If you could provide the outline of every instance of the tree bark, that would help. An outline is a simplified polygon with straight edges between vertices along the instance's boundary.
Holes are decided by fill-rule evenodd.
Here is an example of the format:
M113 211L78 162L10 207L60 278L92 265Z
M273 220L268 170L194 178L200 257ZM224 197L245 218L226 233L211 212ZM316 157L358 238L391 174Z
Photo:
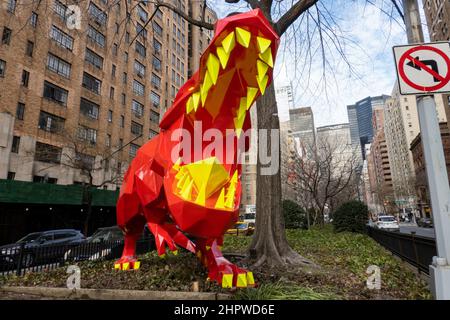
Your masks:
M302 257L290 247L286 237L285 230L284 218L282 214L281 193L281 183L280 166L275 174L269 175L262 175L261 172L262 167L258 156L257 173L257 199L256 210L257 214L255 232L250 248L250 256L256 267L263 265L273 266L294 265L314 266L314 264ZM257 100L257 113L258 131L263 129L268 130L267 150L271 150L270 130L276 129L280 128L273 82L266 90L266 94ZM276 161L280 164L280 153L271 156L272 162Z

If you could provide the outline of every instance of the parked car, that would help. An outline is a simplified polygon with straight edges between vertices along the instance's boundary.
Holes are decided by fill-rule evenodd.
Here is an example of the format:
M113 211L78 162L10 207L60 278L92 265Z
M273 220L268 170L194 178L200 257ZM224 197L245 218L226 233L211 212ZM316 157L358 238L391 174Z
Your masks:
M111 260L109 259L115 259L121 256L123 248L123 242L124 236L122 230L117 226L108 227L100 228L93 233L93 235L88 238L86 242L77 247L69 249L64 255L64 260L69 261L96 260L99 259ZM149 230L147 226L145 226L143 234L137 243L137 252L140 253L146 252L155 249L155 241L153 235Z
M376 223L376 227L379 229L390 231L399 231L399 226L398 222L395 218L395 217L387 215L382 215L384 216L378 216L378 219Z
M255 227L254 224L246 222L244 222L240 221L242 222L237 222L234 226L234 227L227 230L226 234L241 235L252 235L254 232Z
M432 228L434 227L433 222L434 221L430 218L421 218L417 220L417 225L420 227L428 228Z
M21 249L23 246L22 259L21 264L25 267L30 267L36 264L52 263L63 257L65 249L62 249L64 245L76 246L86 241L85 237L80 231L73 229L61 229L59 230L53 230L31 233L19 240L15 243L6 245L0 247L0 263L9 267L16 267L19 262L21 254Z

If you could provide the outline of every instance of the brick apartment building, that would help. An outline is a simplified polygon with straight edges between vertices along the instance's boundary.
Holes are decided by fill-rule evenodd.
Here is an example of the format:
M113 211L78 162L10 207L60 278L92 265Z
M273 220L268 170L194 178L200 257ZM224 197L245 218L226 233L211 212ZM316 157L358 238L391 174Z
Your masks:
M198 60L214 33L188 24L181 16L163 7L157 11L151 2L128 0L88 0L84 1L66 0L25 1L15 0L1 0L0 5L0 210L0 243L32 231L57 227L79 227L83 218L80 213L86 212L84 196L79 185L93 185L103 189L93 193L94 214L98 226L113 224L115 199L123 174L139 147L158 133L158 124L163 114L171 105L178 90L198 67ZM201 1L167 0L186 13L197 18L202 14ZM217 18L213 10L205 8L205 21L214 22Z
M95 184L111 190L115 190L122 174L140 146L158 133L158 126L161 116L171 104L178 90L197 66L200 55L212 37L212 33L190 25L178 15L163 8L157 11L152 21L144 28L154 9L151 3L128 1L129 5L124 1L92 0L83 2L56 0L21 3L16 0L5 0L0 8L0 112L0 179L56 183L66 185L85 182L91 178ZM68 5L78 2L81 13L79 28L71 26L71 17L66 15ZM186 13L192 12L197 16L201 10L199 1L172 1ZM209 22L214 22L216 16L209 7L205 14Z

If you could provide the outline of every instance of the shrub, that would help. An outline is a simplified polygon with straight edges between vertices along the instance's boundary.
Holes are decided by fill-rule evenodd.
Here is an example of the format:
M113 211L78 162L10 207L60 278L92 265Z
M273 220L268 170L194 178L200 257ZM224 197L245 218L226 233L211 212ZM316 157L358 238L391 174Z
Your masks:
M342 205L334 212L333 217L333 224L335 232L341 232L346 231L360 233L366 233L366 224L368 220L368 210L367 206L363 203L359 201L350 201Z
M306 214L302 208L296 203L290 200L283 200L282 204L282 208L285 222L285 227L288 229L307 229L307 223Z

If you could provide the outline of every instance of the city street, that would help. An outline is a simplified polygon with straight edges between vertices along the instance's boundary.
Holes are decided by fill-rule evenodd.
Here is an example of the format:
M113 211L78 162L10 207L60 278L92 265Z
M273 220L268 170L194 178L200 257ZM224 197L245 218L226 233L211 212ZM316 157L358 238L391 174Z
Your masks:
M400 225L400 232L402 233L409 234L412 232L416 232L416 235L425 237L434 238L435 238L435 235L434 228L425 228L419 227L412 225Z

